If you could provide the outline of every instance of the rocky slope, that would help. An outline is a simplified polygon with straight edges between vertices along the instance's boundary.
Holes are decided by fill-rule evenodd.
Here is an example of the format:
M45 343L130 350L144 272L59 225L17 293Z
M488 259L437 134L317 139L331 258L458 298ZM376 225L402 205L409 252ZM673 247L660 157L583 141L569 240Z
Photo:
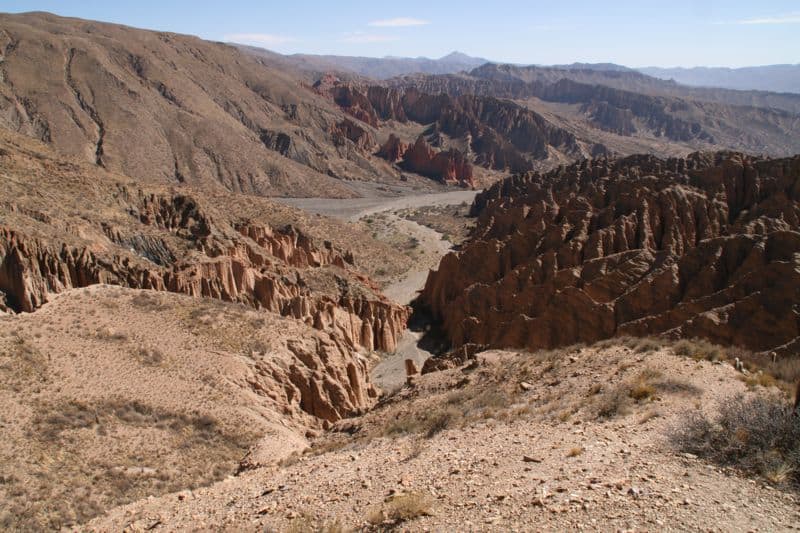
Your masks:
M664 160L651 156L585 161L546 173L518 175L498 183L477 197L472 210L478 218L477 229L462 251L445 256L438 270L429 275L422 297L456 346L471 343L501 347L545 348L578 342L590 342L623 334L703 337L723 345L736 345L759 351L796 352L800 331L796 306L800 298L800 209L800 157L771 160L724 152Z
M409 76L388 81L390 85L399 88L411 87L433 94L444 92L452 96L477 95L511 99L540 113L549 110L566 122L577 126L573 131L578 138L606 144L609 148L624 154L631 152L624 142L626 138L649 138L652 152L663 154L668 147L657 143L702 149L717 147L783 156L800 151L796 136L800 107L794 102L787 102L787 110L756 106L748 98L707 99L689 92L658 90L658 84L639 83L639 78L649 78L635 72L611 72L498 65L485 65L466 74L443 76ZM604 136L601 132L613 133L621 139Z
M188 188L178 191L142 187L126 177L110 174L102 169L63 161L36 143L4 134L2 167L5 174L0 221L0 290L3 309L15 311L34 311L62 290L99 283L174 292L237 302L296 318L315 328L335 333L348 347L392 351L404 326L408 310L385 299L371 280L358 271L354 254L327 241L319 241L295 226L276 224L261 212L280 209L269 202L253 205L254 201L227 196L200 195ZM338 242L348 242L344 233Z
M574 158L606 152L600 144L578 142L574 135L554 125L539 114L514 103L487 96L478 96L464 92L450 94L436 90L426 92L427 86L421 82L421 91L413 83L401 88L355 83L346 83L329 76L321 79L313 86L315 92L328 96L347 113L368 125L378 127L388 121L399 123L416 123L427 127L425 133L431 136L443 134L459 141L466 147L476 164L490 169L520 171L529 170L542 163L551 163L561 158Z
M0 126L37 138L68 154L76 155L98 166L148 182L191 185L261 195L351 197L359 195L340 179L397 182L400 174L378 158L371 157L373 132L354 129L336 105L301 88L301 82L292 71L269 67L264 60L232 46L177 34L141 30L112 24L60 17L44 13L0 14Z
M272 464L308 446L306 439L341 418L363 412L374 403L377 395L369 380L368 358L350 349L337 334L317 331L299 321L239 305L160 292L96 285L59 294L36 312L0 316L0 461L2 465L0 527L5 530L46 530L84 521L112 507L142 498L205 485L259 464Z
M281 467L257 469L213 486L138 502L114 510L83 527L90 531L199 528L217 530L318 530L499 531L634 530L693 531L754 529L789 530L797 526L798 494L744 477L730 469L709 464L670 446L667 436L689 411L714 412L717 403L746 388L732 366L680 358L667 348L640 354L623 346L579 348L562 354L485 352L471 365L422 376L399 394L362 417L337 423L333 431L321 436L307 453ZM616 392L643 380L652 388L652 397L623 400L618 412L607 413Z

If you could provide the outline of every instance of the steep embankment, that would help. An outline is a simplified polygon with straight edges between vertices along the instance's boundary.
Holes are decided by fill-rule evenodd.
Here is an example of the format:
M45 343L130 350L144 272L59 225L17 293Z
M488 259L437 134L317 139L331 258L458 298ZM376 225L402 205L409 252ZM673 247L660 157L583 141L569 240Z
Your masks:
M800 157L772 160L731 153L694 154L685 159L661 160L651 156L634 156L626 159L585 161L544 174L519 175L500 182L477 197L472 211L480 218L473 238L461 252L449 254L429 277L421 299L442 323L454 346L471 343L502 347L543 348L602 339L619 335L663 335L706 338L723 345L740 345L757 351L772 350L788 354L795 352L800 331L796 306L800 300L800 207Z
M260 205L230 197L196 195L190 188L180 192L140 187L128 178L107 173L100 168L60 161L42 146L16 137L5 136L3 163L5 186L2 197L3 213L0 219L0 291L4 308L19 311L32 311L47 302L51 295L71 288L103 283L174 292L238 302L302 320L317 329L335 332L350 347L392 351L404 326L408 310L383 298L372 281L355 268L355 255L326 241L320 242L294 226L278 224L260 212L279 209L263 199Z
M368 360L347 347L338 334L318 331L299 321L217 300L99 285L60 293L34 313L0 316L0 461L2 465L0 526L4 529L46 530L84 521L115 506L146 497L205 485L259 464L272 464L307 446L306 438L341 418L362 412L373 404L378 394L369 381Z

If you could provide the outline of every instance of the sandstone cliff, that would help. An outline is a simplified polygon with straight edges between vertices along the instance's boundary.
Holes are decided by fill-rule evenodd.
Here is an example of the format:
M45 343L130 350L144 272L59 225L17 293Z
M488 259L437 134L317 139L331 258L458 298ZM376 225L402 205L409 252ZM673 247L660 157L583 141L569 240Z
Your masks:
M555 153L570 157L606 152L602 145L592 143L580 144L573 134L551 123L541 115L511 102L489 97L463 93L453 96L438 91L426 93L411 85L400 87L389 87L342 82L331 78L325 78L315 85L314 91L328 95L348 114L373 127L378 127L387 121L410 122L432 126L436 131L467 142L477 164L496 170L526 171L534 168L536 162L547 160Z
M242 303L298 319L320 330L332 332L349 347L393 351L406 320L408 311L383 297L372 282L353 267L354 255L327 242L320 243L293 226L277 226L236 208L232 197L202 199L190 193L144 189L120 176L108 175L100 169L89 169L47 159L32 159L24 152L6 150L2 163L9 177L2 200L3 214L0 219L0 308L29 312L41 306L54 294L67 289L102 283L180 293Z
M376 154L386 159L390 162L396 162L402 159L400 166L409 171L438 180L445 184L457 185L474 188L476 184L473 178L473 168L465 155L458 150L452 149L436 152L421 134L417 139L416 142L408 146L392 133Z
M797 349L800 330L797 308L800 297L800 157L772 160L725 152L693 154L685 159L662 160L651 156L635 156L617 160L597 159L559 168L546 174L530 173L503 180L477 197L472 210L479 220L472 239L461 252L450 253L429 277L421 297L444 326L454 346L470 343L538 349L623 335L664 335L708 338L716 343L789 353Z

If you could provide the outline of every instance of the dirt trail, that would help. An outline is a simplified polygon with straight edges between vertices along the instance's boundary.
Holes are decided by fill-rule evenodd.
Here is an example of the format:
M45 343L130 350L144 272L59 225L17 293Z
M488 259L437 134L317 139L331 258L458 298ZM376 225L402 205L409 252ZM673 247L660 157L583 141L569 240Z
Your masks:
M398 232L417 239L421 256L428 259L417 262L415 268L405 273L404 277L384 288L384 294L401 304L409 304L424 286L430 268L435 268L439 261L452 247L451 243L442 239L442 234L433 229L401 217L393 212L400 210L418 207L455 205L465 202L471 203L477 191L455 191L451 192L391 198L362 198L339 200L319 198L278 199L278 201L309 211L351 221L355 221L380 213L386 213L387 219ZM404 360L408 358L415 360L419 366L430 356L430 352L418 346L422 332L407 329L400 340L396 351L385 358L373 369L372 379L382 390L391 390L401 386L405 379Z

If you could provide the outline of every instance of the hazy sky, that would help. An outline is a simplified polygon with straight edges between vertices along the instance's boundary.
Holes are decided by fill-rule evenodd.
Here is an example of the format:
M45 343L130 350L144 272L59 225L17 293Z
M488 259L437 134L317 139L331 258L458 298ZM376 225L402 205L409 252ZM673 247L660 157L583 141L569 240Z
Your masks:
M297 52L373 56L393 55L439 57L455 50L497 61L546 64L580 62L611 62L632 66L737 66L800 62L800 5L799 1L685 0L659 1L512 1L494 0L449 2L442 0L387 2L375 0L369 2L284 0L274 1L229 0L212 3L183 0L76 0L72 1L0 0L0 11L13 12L42 10L62 15L122 23L138 27L193 34L212 40L233 41L262 46L283 53Z

